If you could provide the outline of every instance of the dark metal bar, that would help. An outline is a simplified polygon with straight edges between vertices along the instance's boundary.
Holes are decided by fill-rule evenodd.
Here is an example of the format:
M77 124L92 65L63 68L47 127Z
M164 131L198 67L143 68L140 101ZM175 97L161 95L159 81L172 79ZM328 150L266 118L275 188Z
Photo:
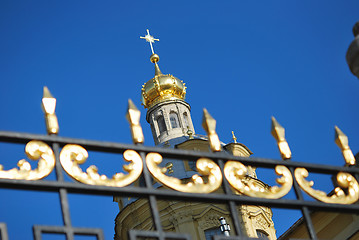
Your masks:
M38 225L34 225L32 230L38 234L44 233L48 233L63 234L66 234L67 229L65 227L61 226L50 226Z
M190 240L192 240L191 239L190 235L186 234L181 234L170 232L161 233L157 231L148 231L134 230L130 230L129 233L130 240L137 240L137 237L146 237L157 238L159 239L162 234L165 240Z
M55 169L56 177L57 181L64 182L63 172L62 169L59 157L60 152L59 149L60 148L58 143L54 143L53 142L52 147L55 157Z
M7 228L5 223L0 223L0 234L1 240L8 240L8 235Z
M240 237L235 237L229 236L231 237L221 236L213 236L213 240L258 240L258 238Z
M104 238L103 230L99 228L81 228L77 227L72 229L75 235L91 235L96 236L98 240L103 240Z
M309 235L312 240L317 240L317 237L315 231L310 215L308 208L309 207L303 206L301 208L302 214L306 224L308 232ZM293 181L293 186L296 196L299 201L304 201L302 193L300 188L297 182L295 181ZM294 175L294 168L290 168L290 170L293 177Z
M70 231L74 233L72 234L79 235L96 236L98 240L102 240L104 239L103 230L99 228L72 228L60 226L50 226L38 225L34 225L33 228L34 234L36 231L36 235L35 240L42 239L41 234L43 233L64 234L68 233Z
M60 204L62 213L63 221L65 228L68 228L68 232L67 230L66 233L67 240L72 240L74 239L71 222L69 205L67 195L67 191L65 188L61 188L59 191Z
M237 235L241 236L245 236L245 235L242 230L240 225L240 221L238 215L238 213L236 205L234 201L229 201L228 204L231 215L233 221L234 227L234 229ZM232 195L232 191L231 190L228 182L227 179L223 178L222 187L223 185L224 193L227 195ZM218 163L222 173L222 176L224 176L224 164L222 160L218 160Z
M214 202L228 204L237 237L214 236L214 240L228 240L249 239L242 230L237 208L238 205L254 205L301 210L304 219L311 239L318 239L310 216L310 211L327 211L359 214L359 205L355 204L349 205L331 204L315 201L304 200L303 195L298 183L294 181L293 186L297 199L265 199L233 194L228 182L224 177L222 185L225 194L209 194L187 193L157 189L152 186L152 179L145 162L146 152L157 152L165 158L171 158L195 160L201 157L206 157L212 159L218 163L223 175L224 161L233 160L239 161L246 165L257 166L268 168L273 168L278 165L284 165L290 168L293 176L295 168L304 167L310 172L322 173L334 175L341 171L352 173L358 180L359 169L355 167L345 167L277 160L259 158L237 157L222 153L210 153L151 147L146 147L140 144L134 145L66 138L56 136L41 135L0 131L0 142L20 143L24 144L32 140L39 140L51 144L56 157L55 173L57 181L35 181L0 179L0 187L5 188L59 192L64 226L34 226L34 239L41 240L41 233L53 233L66 234L68 240L73 240L74 235L95 235L98 239L103 240L103 233L100 229L80 228L73 228L71 222L69 204L67 197L68 193L89 194L93 195L126 196L148 198L155 231L146 231L130 230L129 237L154 237L160 240L190 240L189 236L181 234L169 233L163 231L156 199L183 201ZM104 152L121 153L128 149L132 149L140 153L144 164L143 175L147 187L136 187L130 186L121 188L101 186L95 186L74 182L65 182L59 158L59 149L69 143L78 144L89 150ZM0 223L1 239L9 240L6 231L6 238L2 236L6 229L6 225Z
M239 161L246 165L258 166L266 168L272 168L278 165L283 165L289 167L303 167L312 172L330 174L335 174L342 171L354 174L359 174L359 168L355 168L347 167L318 164L290 161L286 161L254 157L245 157L233 156L222 152L216 153L191 151L176 149L170 149L155 147L149 147L141 145L120 144L120 143L107 142L87 140L62 137L12 132L0 131L0 142L4 142L21 143L25 144L32 140L36 140L43 141L50 144L55 143L59 143L60 147L61 147L67 144L77 144L82 146L89 151L101 151L106 152L121 153L128 149L132 149L139 152L143 152L147 153L152 152L157 152L163 155L164 158L177 158L182 159L185 155L186 159L193 160L203 157L226 160L232 160Z
M42 240L42 233L40 228L35 225L33 227L33 234L34 240Z
M102 186L96 186L70 182L40 181L12 180L6 179L0 179L0 187L4 188L45 191L57 192L61 188L66 188L70 194L71 193L114 196L148 197L152 194L161 199L178 200L188 201L209 202L215 201L221 203L225 203L229 201L233 201L238 204L253 205L259 205L278 208L299 209L304 206L314 210L324 210L332 212L342 212L359 214L359 205L355 204L346 205L342 204L330 204L317 201L303 201L288 199L267 199L250 197L242 195L207 194L193 193L188 193L173 191L169 191L158 189L154 190L150 190L146 188L138 187L125 187L121 188Z
M159 214L159 212L157 204L157 200L155 195L151 194L148 198L149 202L150 210L151 208L152 217L155 229L156 230L160 233L159 240L164 240L163 235L162 236L163 231ZM142 159L143 163L143 174L145 182L146 187L149 191L153 191L153 189L151 177L148 169L146 163L146 155L144 152L140 152L140 155Z
M69 231L66 231L66 236L67 240L73 240L74 238L72 228L71 220L70 216L70 212L67 194L67 189L65 188L60 188L59 191L59 196L62 215L63 223L66 229L67 227ZM52 146L54 152L55 158L55 167L56 177L58 182L64 182L64 180L62 168L60 161L59 154L60 156L59 148L60 148L58 143L53 143ZM51 137L55 136L56 135L52 135Z

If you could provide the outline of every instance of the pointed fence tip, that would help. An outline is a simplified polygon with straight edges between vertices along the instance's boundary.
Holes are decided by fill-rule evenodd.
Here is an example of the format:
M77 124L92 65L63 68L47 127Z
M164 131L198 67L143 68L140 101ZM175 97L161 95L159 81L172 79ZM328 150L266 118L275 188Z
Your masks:
M346 163L346 166L354 165L356 164L356 160L349 146L349 140L347 136L338 128L340 127L335 126L335 142L341 150Z
M336 137L339 135L345 135L337 125L334 126L335 130Z
M277 142L278 147L281 154L281 156L283 160L287 160L291 158L291 151L287 142L285 138L285 130L278 122L275 118L274 116L271 117L272 121L271 128L271 133Z
M210 118L208 117L212 118L207 109L205 108L203 108L203 117L206 118Z
M342 148L347 148L348 146L348 137L341 131L339 127L335 125L335 140L336 144Z
M272 119L271 124L271 133L276 140L279 141L285 141L285 130L279 123L275 118L273 115L271 118Z
M137 144L138 143L142 143L144 142L144 138L142 128L140 124L140 117L141 113L137 108L131 99L128 99L128 107L126 115L126 117L130 124L130 126L132 137L133 143Z
M272 129L274 127L278 127L283 128L279 123L273 115L271 118L272 125Z
M203 128L205 129L207 133L211 131L215 131L216 124L216 120L210 115L206 108L203 108L203 112L202 123Z
M213 152L216 152L221 151L221 144L218 136L215 130L216 128L216 121L208 112L206 108L204 108L203 111L202 126L207 133L208 139L210 143L210 147Z
M136 106L131 99L128 99L128 109L131 109L138 110Z
M43 98L54 98L50 92L47 86L44 86L43 89Z
M348 141L348 137L338 128L340 127L335 126L335 141L336 143L341 149L345 149L349 148Z

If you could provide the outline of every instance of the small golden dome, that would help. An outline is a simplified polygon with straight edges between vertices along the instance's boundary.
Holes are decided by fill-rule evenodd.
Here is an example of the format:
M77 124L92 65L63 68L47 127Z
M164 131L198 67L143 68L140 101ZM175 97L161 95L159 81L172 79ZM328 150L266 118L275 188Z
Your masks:
M186 93L186 88L185 83L177 78L169 74L162 74L157 63L159 58L157 54L156 56L151 56L151 61L153 61L155 65L155 77L151 79L146 83L142 87L141 96L142 94L142 103L145 108L149 108L158 103L163 101L170 100L174 100L179 99L184 100ZM157 59L154 61L152 60Z

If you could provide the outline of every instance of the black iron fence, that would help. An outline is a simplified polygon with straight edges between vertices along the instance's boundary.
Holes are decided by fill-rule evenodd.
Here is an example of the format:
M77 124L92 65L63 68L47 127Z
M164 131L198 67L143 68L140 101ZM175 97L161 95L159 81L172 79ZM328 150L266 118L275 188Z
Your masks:
M293 189L296 195L296 199L272 199L235 194L225 176L222 183L223 193L193 193L177 191L170 191L153 187L153 178L146 164L146 154L156 152L164 158L184 159L196 161L200 158L208 158L215 162L221 170L223 177L225 165L228 161L240 162L245 165L273 169L280 164L290 170L294 180L296 168L304 168L311 173L321 173L334 176L341 172L356 178L348 181L352 183L359 179L359 169L354 166L346 166L342 167L289 161L276 160L251 157L240 157L232 156L223 152L210 153L151 147L147 147L140 144L124 144L67 138L54 135L41 135L12 132L0 131L0 142L26 144L32 141L40 141L50 146L54 153L55 163L56 180L32 180L10 179L4 178L0 179L0 188L45 191L59 193L63 222L63 226L51 226L33 225L34 240L42 239L42 234L49 233L65 234L67 239L71 240L77 235L95 236L99 239L105 239L101 229L73 227L71 223L68 198L69 193L112 196L144 198L148 199L154 227L154 231L129 230L129 239L147 238L164 240L165 239L191 239L189 235L181 233L165 232L162 227L157 204L158 200L194 201L227 204L233 222L232 231L235 235L230 237L214 236L215 240L249 239L241 229L237 205L256 205L287 209L296 209L301 211L304 220L311 239L318 239L310 216L311 211L324 211L357 214L359 215L359 204L349 204L327 203L322 201L304 200L303 191L296 180L293 181ZM64 171L60 159L60 150L67 144L74 144L79 145L89 151L123 154L127 150L134 150L141 158L143 165L141 176L144 180L144 186L136 186L130 185L122 187L105 186L85 184L80 182L64 180ZM342 186L343 191L341 195L344 201L348 195L356 196L358 189L354 182L347 190ZM0 235L2 240L8 240L6 223L0 223ZM328 199L334 196L327 196Z

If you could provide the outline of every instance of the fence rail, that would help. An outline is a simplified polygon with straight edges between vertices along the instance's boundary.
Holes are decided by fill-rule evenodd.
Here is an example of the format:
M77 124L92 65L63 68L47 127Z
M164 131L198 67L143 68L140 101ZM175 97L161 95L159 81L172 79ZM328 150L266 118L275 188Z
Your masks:
M280 199L271 199L234 194L227 179L223 177L222 186L225 193L195 193L165 190L154 188L152 184L152 176L146 165L146 154L154 152L165 158L184 159L195 161L200 158L208 158L215 162L220 168L223 176L225 165L228 161L240 162L245 165L274 169L278 164L287 167L294 177L294 171L298 168L305 168L311 173L321 173L333 175L343 172L350 174L358 180L359 170L356 166L344 167L289 161L250 157L239 157L220 152L200 152L152 147L147 147L140 144L123 144L61 137L54 135L43 135L0 131L0 142L25 144L34 140L41 141L51 146L54 153L55 163L56 180L28 180L0 178L0 188L58 192L60 200L64 226L41 226L37 225L33 227L34 240L42 239L42 233L57 233L66 234L67 239L72 240L75 235L88 235L95 236L99 239L104 239L102 229L92 228L77 228L72 226L69 211L68 193L114 196L139 197L148 199L152 215L155 231L147 231L131 230L128 237L133 240L139 237L149 237L162 240L167 239L191 239L187 234L164 232L161 225L157 204L157 199L192 201L224 203L228 205L234 224L233 228L237 237L216 236L214 239L220 240L225 239L249 239L241 230L236 205L256 205L288 209L296 209L301 210L304 219L311 239L317 238L310 216L310 211L324 211L359 214L359 204L346 204L326 203L321 201L307 200L303 198L302 190L297 181L293 181L293 189L296 195L295 199L284 198ZM122 154L127 150L133 150L138 153L143 162L143 170L141 174L145 182L145 186L138 187L134 186L115 187L111 186L91 185L78 182L72 182L64 180L64 171L60 162L60 150L67 144L82 145L86 150ZM9 239L5 223L0 223L0 235L2 240Z

